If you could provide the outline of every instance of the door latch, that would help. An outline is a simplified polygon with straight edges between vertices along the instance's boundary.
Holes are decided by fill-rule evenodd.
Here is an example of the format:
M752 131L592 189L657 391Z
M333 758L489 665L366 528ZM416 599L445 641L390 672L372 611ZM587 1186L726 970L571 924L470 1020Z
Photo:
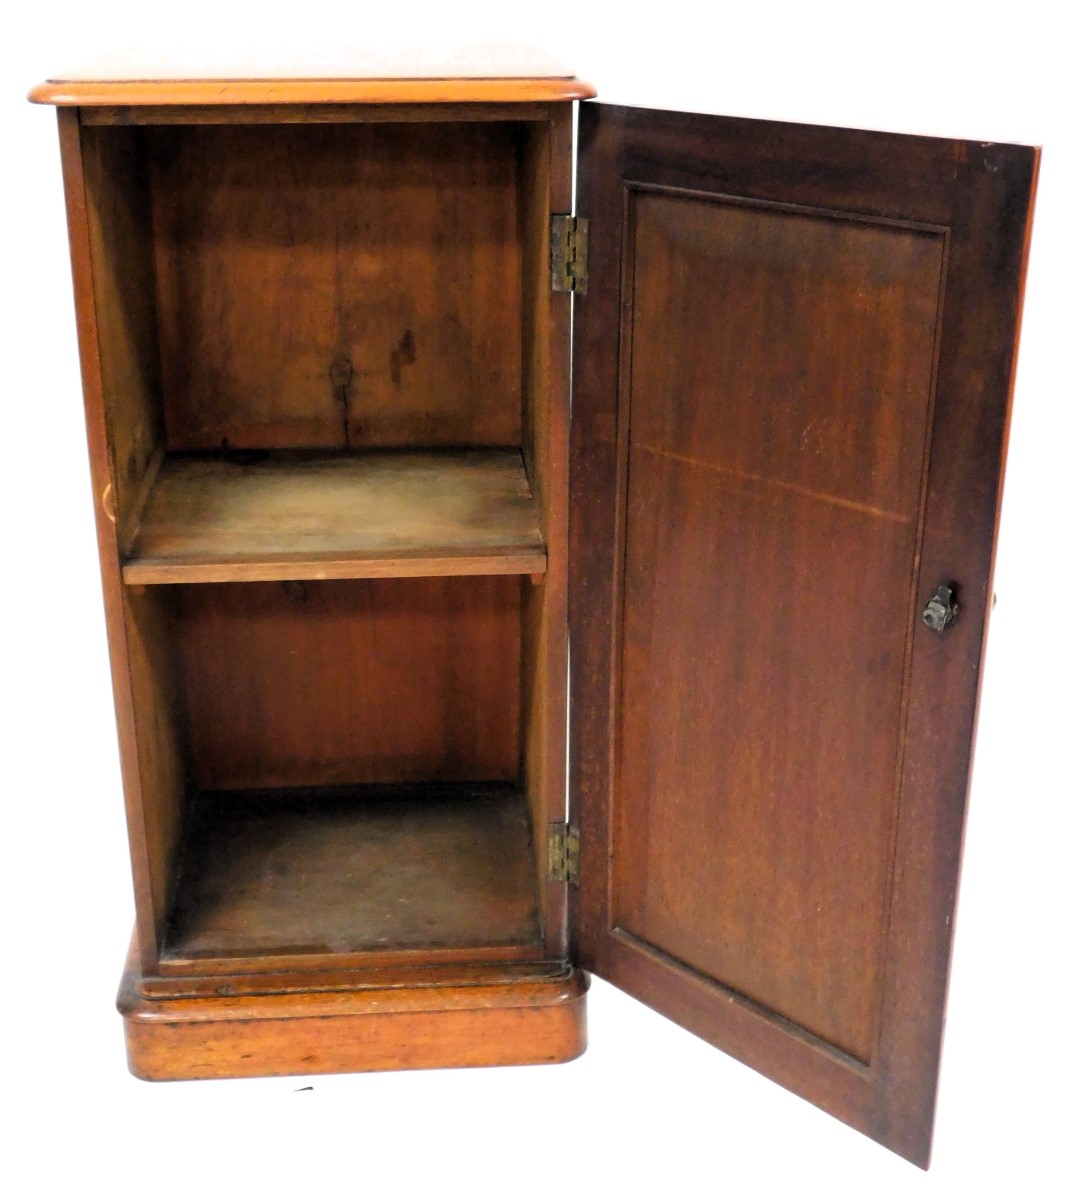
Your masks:
M955 620L959 607L955 600L953 588L943 585L938 587L935 593L929 600L921 616L922 621L931 631L941 634Z

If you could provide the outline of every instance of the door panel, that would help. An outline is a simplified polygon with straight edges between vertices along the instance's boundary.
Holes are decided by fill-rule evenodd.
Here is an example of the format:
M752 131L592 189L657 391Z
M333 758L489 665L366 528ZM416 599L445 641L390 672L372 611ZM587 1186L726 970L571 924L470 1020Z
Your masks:
M894 816L914 556L929 413L943 235L633 188L627 195L632 354L626 406L627 453L620 694L616 725L615 925L865 1062L869 1057L880 997L882 894L888 881L887 845ZM841 618L833 605L844 591L856 598ZM694 912L703 892L714 908L706 920Z
M589 293L576 298L572 489L572 805L582 832L582 883L576 907L579 957L585 965L922 1165L928 1157L944 991L1034 156L1030 150L583 105L579 213L591 219ZM919 624L923 603L944 582L961 594L962 616L940 637Z

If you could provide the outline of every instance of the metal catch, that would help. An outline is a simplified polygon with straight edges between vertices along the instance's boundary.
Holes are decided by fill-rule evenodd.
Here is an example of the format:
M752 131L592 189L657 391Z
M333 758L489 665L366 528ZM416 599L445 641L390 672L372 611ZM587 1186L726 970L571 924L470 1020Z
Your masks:
M951 587L943 585L938 587L935 593L929 600L921 616L922 621L931 631L941 634L955 619L959 608L954 598L954 593Z

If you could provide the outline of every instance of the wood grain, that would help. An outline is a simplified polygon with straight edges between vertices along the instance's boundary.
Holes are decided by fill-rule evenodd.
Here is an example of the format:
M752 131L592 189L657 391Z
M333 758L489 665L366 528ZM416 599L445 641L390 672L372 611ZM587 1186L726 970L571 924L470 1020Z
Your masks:
M567 637L567 502L570 334L570 295L552 293L550 282L550 214L569 210L571 198L572 113L567 105L552 106L549 124L530 127L521 155L523 275L523 456L538 505L547 552L547 570L539 585L526 586L523 595L522 764L531 809L534 842L545 843L548 824L565 819L567 705L566 701ZM546 852L540 849L536 859L538 881L545 892L545 947L550 957L566 957L566 885L548 880Z
M165 440L161 402L162 386L154 289L154 267L148 178L137 132L128 129L110 133L81 128L80 135L94 273L93 281L102 376L103 404L113 483L112 497L119 543L127 545L134 531L147 475Z
M189 760L185 695L179 664L175 604L168 590L156 590L137 593L126 588L124 598L124 627L127 649L127 666L137 729L136 756L141 796L141 825L149 862L150 904L156 929L154 941L160 946L175 872L189 790Z
M518 781L520 769L521 584L516 578L494 577L177 586L178 630L190 729L191 780L199 790L437 781Z
M515 784L493 785L396 786L233 793L203 792L195 799L177 872L165 951L167 956L188 958L260 955L539 945L540 929L529 820L523 797Z
M827 503L896 522L912 522L917 512L929 407L945 239L944 230L803 211L663 189L634 188L628 196L632 262L644 275L633 287L632 454L651 452L798 500ZM694 320L715 329L715 336L691 355L687 350ZM664 340L680 338L663 352Z
M157 302L169 450L257 447L511 446L521 443L521 250L518 232L518 124L468 122L455 124L165 127L145 129L154 216Z
M928 1163L948 957L1005 424L1036 154L1026 149L587 105L582 115L579 212L590 219L590 289L575 305L575 383L571 470L572 809L582 824L582 883L576 908L580 963L920 1165ZM971 609L941 638L919 625L918 612L934 586L950 581L971 594Z
M61 114L93 468L136 891L138 955L122 999L134 1069L159 1076L538 1061L570 1057L583 1049L583 977L565 967L565 895L545 882L543 830L563 811L565 751L566 440L569 300L546 291L548 215L569 205L571 98L589 89L569 77L527 78L503 71L502 77L262 81L85 79L38 90L34 98L78 106ZM232 1006L207 993L244 990ZM428 993L417 1003L402 998L409 985Z
M76 112L63 111L58 114L91 477L120 752L120 758L142 967L151 972L156 963L181 820L185 786L182 706L178 704L167 599L139 599L122 585L120 535L128 533L142 488L142 477L154 459L160 421L155 424L153 402L158 381L152 348L153 322L141 283L145 283L149 244L145 236L145 192L128 135L106 145L80 128ZM128 259L130 273L120 267Z
M556 79L463 79L409 80L387 79L269 80L223 79L219 80L76 81L49 81L32 88L28 98L35 103L77 107L155 105L228 105L238 108L249 105L286 104L432 104L568 102L588 98L596 94L594 86L576 78Z
M167 460L149 497L123 570L127 584L166 584L203 582L503 573L542 573L547 565L537 502L533 499L518 450L447 453L406 452L341 455L286 454L244 465L220 458L174 458Z
M631 365L621 411L626 467L614 916L618 926L862 1061L871 1058L880 998L882 922L890 865L915 546L930 406L944 238L938 234L649 191L630 193L627 276L634 278Z
M566 971L566 959L544 959L536 945L519 947L467 947L369 952L326 955L303 953L288 956L250 956L216 959L165 958L158 975L140 975L136 981L137 994L153 998L347 991L394 987L427 987L437 984L456 986L554 976Z
M1040 152L1024 146L958 142L948 283L944 297L937 402L929 456L925 519L915 603L916 613L941 583L954 581L965 613L940 637L919 628L913 643L910 711L902 783L903 803L897 828L896 873L889 910L890 926L881 1037L883 1119L899 1151L925 1167L929 1159L961 859L989 613L1024 287Z
M108 482L94 469L94 482L106 521L116 520L107 545L100 539L103 582L108 595L119 567L118 555L132 540L143 503L161 462L164 441L148 178L136 130L103 131L79 128L77 133L92 273L92 302L101 400L85 382L88 433L94 454L96 437L103 433L108 457ZM121 753L139 914L150 967L163 929L187 793L185 722L173 629L173 609L169 594L141 595L124 588L115 606L107 599L111 654L118 669L113 678L120 722L129 716L134 734L121 733ZM89 305L91 300L77 280L76 303ZM72 245L75 252L76 225L72 223ZM96 351L83 345L84 358Z
M529 47L499 46L459 46L398 51L343 47L305 56L293 53L272 59L264 55L259 61L226 59L204 45L197 58L188 59L176 53L114 55L82 69L58 73L29 93L32 102L66 105L149 105L305 103L477 103L569 101L595 95L594 89L573 76L547 52Z
M149 999L137 993L138 967L130 960L116 1001L124 1019L130 1070L140 1078L156 1080L302 1074L563 1062L579 1056L586 1044L585 1008L587 979L579 970L567 968L555 977L541 972L509 981L496 972L491 981L456 986L451 983L342 992L165 999Z
M229 105L188 105L176 106L136 105L80 108L80 122L85 126L166 125L226 125L354 123L382 123L527 122L547 122L552 106L541 103L448 103L292 104L247 104L241 110Z

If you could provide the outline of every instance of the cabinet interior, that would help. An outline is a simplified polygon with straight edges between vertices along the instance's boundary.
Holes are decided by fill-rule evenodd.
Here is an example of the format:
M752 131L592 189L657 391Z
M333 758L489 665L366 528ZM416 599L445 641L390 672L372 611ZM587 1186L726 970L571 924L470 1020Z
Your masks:
M419 106L406 122L343 108L328 123L86 123L81 132L112 489L101 501L118 526L139 777L127 788L145 882L136 885L143 964L152 973L274 969L327 956L351 966L429 951L464 962L538 959L555 946L545 891L547 822L557 817L562 762L552 724L564 700L564 516L558 503L561 418L550 396L547 240L551 127L546 120L458 119Z

